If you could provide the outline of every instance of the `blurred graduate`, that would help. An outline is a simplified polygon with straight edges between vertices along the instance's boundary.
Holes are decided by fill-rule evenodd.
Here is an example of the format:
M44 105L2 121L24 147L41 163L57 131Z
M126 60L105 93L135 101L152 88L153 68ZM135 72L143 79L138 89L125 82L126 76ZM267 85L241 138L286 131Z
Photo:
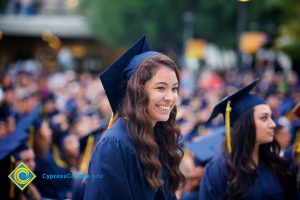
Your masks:
M284 153L284 155L290 162L290 169L292 172L295 184L296 184L297 192L297 199L300 199L300 130L298 130L295 134L296 136L295 143L288 148ZM292 112L294 117L298 119L300 119L300 102L293 108Z
M199 198L202 199L261 199L294 199L295 189L291 174L288 170L288 161L279 156L280 150L278 143L274 138L274 134L275 124L272 118L272 113L268 104L260 97L254 94L249 93L254 87L259 80L254 81L231 95L227 96L216 105L208 121L208 123L220 113L222 113L225 119L226 129L226 137L223 151L206 166L204 176L200 185L200 191Z
M87 182L85 193L85 199L107 199L111 200L128 199L176 199L175 192L184 179L183 174L179 171L179 166L182 156L182 152L178 143L180 135L180 131L175 122L176 114L176 104L178 99L179 77L178 69L175 63L167 56L157 52L151 51L148 46L145 37L142 37L100 76L103 85L113 111L115 113L113 125L105 131L92 156L89 167Z
M33 120L38 116L37 111L21 119L18 124L12 125L9 120L14 117L10 111L11 110L8 104L0 104L0 170L0 177L1 199L9 200L10 199L25 199L32 200L30 199L41 200L41 195L34 184L34 183L29 184L22 192L9 178L9 174L22 162L32 171L35 172L35 154L32 148L27 145L28 136L28 132L26 131Z

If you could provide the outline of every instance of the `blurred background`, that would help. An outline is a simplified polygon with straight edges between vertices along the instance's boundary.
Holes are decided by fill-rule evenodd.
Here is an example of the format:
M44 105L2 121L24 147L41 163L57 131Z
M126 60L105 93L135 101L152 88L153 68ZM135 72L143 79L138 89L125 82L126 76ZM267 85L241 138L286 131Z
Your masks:
M98 76L108 66L142 35L146 35L152 49L166 53L178 63L181 71L181 86L177 120L182 132L181 144L185 151L182 168L188 182L177 192L180 198L197 193L205 165L220 149L224 134L224 123L222 118L216 118L210 126L204 124L216 103L225 96L257 78L261 79L255 90L269 102L277 125L276 136L282 148L282 156L286 149L294 145L298 132L300 136L300 120L291 113L296 104L300 102L300 11L300 2L291 0L243 0L237 1L182 0L178 1L164 0L155 0L149 1L133 0L0 0L0 166L1 170L0 177L5 191L9 191L4 199L15 199L20 195L28 199L28 194L34 194L35 198L62 199L81 199L84 188L80 174L86 174L89 160L94 146L105 129L111 113L110 107ZM20 161L25 162L38 177L23 193L14 186L7 176ZM72 174L78 176L69 179L47 180L41 177L43 173L54 174Z
M244 69L264 67L278 59L283 69L294 69L299 73L297 66L300 62L300 32L298 24L300 16L298 10L300 2L289 0L268 0L264 1L254 0L244 0L227 2L223 1L203 1L191 0L175 2L168 0L161 2L157 0L149 2L137 0L128 1L117 0L112 3L108 0L1 0L0 7L0 62L2 74L8 68L10 64L20 60L27 60L34 59L40 62L46 70L55 71L70 68L80 72L85 70L94 71L100 71L114 60L125 48L139 37L145 34L148 38L153 49L171 54L180 60L181 67L202 68L207 67L222 70L230 68L237 69ZM262 66L257 66L256 61L258 59L263 62Z

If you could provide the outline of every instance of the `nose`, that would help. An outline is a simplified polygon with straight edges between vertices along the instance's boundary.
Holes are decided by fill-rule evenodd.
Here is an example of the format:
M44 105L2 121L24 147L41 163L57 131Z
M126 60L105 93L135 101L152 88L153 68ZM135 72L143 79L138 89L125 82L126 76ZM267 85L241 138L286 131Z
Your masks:
M177 94L176 92L176 94L171 91L167 91L164 96L164 100L172 102L175 101Z
M273 119L271 118L269 126L274 129L276 126L276 125Z

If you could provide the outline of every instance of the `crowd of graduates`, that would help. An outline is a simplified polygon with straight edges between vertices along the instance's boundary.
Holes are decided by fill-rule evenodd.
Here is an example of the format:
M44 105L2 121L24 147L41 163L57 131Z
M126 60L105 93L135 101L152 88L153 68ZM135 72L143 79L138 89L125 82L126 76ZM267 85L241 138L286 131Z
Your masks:
M65 71L53 73L47 73L35 63L31 63L30 67L20 64L13 65L1 76L0 99L0 172L1 188L4 192L4 199L83 199L84 185L84 176L87 172L89 161L95 145L107 127L111 112L107 98L97 74L87 73L78 74L73 71ZM300 79L298 74L294 72L285 73L275 71L271 68L255 72L250 70L241 72L234 70L229 70L225 72L217 72L207 69L197 73L183 68L181 74L180 102L178 108L177 121L181 129L182 137L180 141L185 153L182 161L181 168L186 177L186 182L176 194L180 199L198 199L198 191L206 164L218 153L221 148L225 132L223 116L218 117L210 124L205 124L215 104L225 96L233 92L257 78L261 79L255 90L265 99L271 107L274 119L277 124L275 137L281 146L282 156L289 151L293 151L292 155L300 154L294 146L297 140L297 132L300 136L300 120L292 112L293 108L300 102ZM8 175L20 162L24 162L36 175L35 179L23 192L9 180ZM49 179L50 175L61 175L59 177ZM296 164L294 171L298 169Z
M1 172L1 188L5 191L4 195L5 199L18 199L22 197L26 199L71 199L73 193L78 193L77 196L82 197L80 192L83 185L81 184L87 171L90 156L93 150L93 146L99 138L102 132L107 126L107 120L111 113L107 99L97 77L87 73L78 75L71 71L56 73L50 75L46 75L36 67L33 71L25 67L18 68L12 67L4 76L1 81L0 148ZM37 178L22 192L16 185L8 179L8 174L21 162L25 163L31 171L33 171ZM76 198L76 194L72 197Z

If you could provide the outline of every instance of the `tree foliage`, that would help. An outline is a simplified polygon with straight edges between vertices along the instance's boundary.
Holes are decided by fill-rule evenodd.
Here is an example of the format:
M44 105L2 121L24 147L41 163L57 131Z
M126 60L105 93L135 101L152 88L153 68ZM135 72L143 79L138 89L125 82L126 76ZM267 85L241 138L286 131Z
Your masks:
M171 0L163 0L165 1L157 0L146 1L136 0L94 0L89 3L86 13L89 19L93 29L99 38L101 40L111 45L116 46L128 45L130 43L134 41L141 36L145 34L156 47L160 49L167 48L172 48L180 45L182 34L182 19L181 15L183 9L182 4L179 0L175 3Z
M279 45L280 48L291 56L293 61L293 66L296 71L300 74L300 67L299 69L300 61L300 28L299 24L300 20L300 3L299 1L291 0L284 0L284 14L283 21L280 26L279 29L281 35L281 39L285 40L285 42L281 42Z
M85 1L85 12L88 18L92 28L99 39L109 45L118 47L128 45L144 34L148 37L151 42L151 46L158 50L180 50L183 46L183 33L186 26L182 17L186 11L192 12L194 16L193 28L193 37L202 38L210 42L216 43L221 46L230 47L235 47L237 42L237 24L240 19L238 12L240 2L236 1L208 0L153 0L149 1L135 0L95 0L91 1ZM252 0L245 4L245 21L243 31L264 31L273 39L281 34L279 26L299 41L300 29L298 24L300 20L300 3L293 0Z

